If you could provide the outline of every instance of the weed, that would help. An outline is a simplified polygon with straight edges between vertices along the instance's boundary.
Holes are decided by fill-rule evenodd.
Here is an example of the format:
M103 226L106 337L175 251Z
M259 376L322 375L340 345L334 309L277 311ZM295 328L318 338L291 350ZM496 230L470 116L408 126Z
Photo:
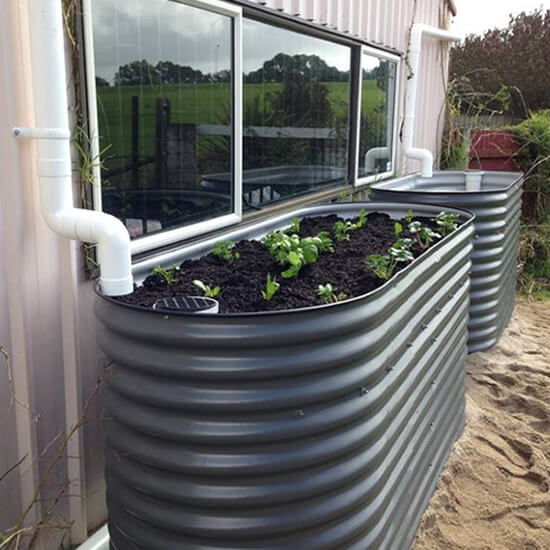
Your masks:
M326 304L335 303L345 300L348 296L342 292L337 292L336 288L331 285L329 282L324 285L319 285L317 292L318 295Z
M239 252L233 249L235 244L233 241L229 240L227 241L223 241L217 242L214 249L212 253L220 259L226 261L236 260L240 258Z
M178 266L174 264L168 268L164 268L159 265L154 268L153 271L154 274L161 276L167 285L171 285L178 282Z

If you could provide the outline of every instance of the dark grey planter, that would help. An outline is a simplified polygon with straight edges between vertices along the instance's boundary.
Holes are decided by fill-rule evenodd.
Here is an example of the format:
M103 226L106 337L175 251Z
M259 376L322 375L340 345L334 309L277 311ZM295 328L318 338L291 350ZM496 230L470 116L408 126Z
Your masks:
M487 350L497 343L512 315L515 303L516 271L519 240L523 175L515 172L467 171L435 171L432 179L414 175L382 183L373 184L371 198L376 201L417 202L462 208L475 214L475 226L474 249L472 253L471 299L468 349L470 353ZM467 191L466 174L478 174L482 177L480 191Z
M112 549L178 550L311 549L404 549L409 547L447 455L463 427L464 387L472 219L462 212L463 225L374 292L341 303L291 311L252 314L172 315L131 307L98 295L95 306L99 343L112 362L112 373L106 377L104 400L106 411L106 477ZM356 215L362 207L400 217L412 205L355 203L309 208L226 234L232 240L257 237L269 230L287 225L296 216L327 214ZM213 247L211 240L187 251L197 256ZM415 211L432 216L439 208L412 204Z

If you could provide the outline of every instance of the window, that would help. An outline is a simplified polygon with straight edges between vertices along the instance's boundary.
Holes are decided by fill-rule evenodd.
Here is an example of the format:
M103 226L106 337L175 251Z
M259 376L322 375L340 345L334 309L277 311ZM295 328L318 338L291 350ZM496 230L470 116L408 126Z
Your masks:
M94 206L123 220L132 238L132 253L139 254L240 222L243 212L260 209L269 205L353 181L359 185L394 173L396 123L394 112L399 57L354 43L351 39L325 39L321 33L296 30L251 18L243 19L241 8L231 2L208 0L83 0L91 155L95 162Z
M240 169L241 148L240 95L240 9L228 4L207 0L176 1L172 0L88 0L86 14L91 15L92 31L87 34L87 47L94 53L88 57L88 76L91 104L94 94L97 101L90 112L97 153L101 153L101 196L96 198L103 210L121 219L134 239L132 248L135 253L239 221L241 212ZM214 173L226 173L225 184L214 189L205 184L206 176Z
M343 45L253 20L246 19L244 23L243 43L244 119L243 176L244 208L255 208L348 181L348 127L349 115L351 48Z
M358 107L358 156L355 182L358 186L384 177L388 177L394 174L396 129L395 107L397 94L398 57L371 48L363 47L361 56L360 85Z

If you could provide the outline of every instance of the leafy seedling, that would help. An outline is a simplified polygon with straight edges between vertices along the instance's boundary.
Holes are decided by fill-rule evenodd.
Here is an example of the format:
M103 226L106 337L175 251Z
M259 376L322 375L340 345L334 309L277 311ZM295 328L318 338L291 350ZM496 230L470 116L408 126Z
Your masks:
M320 252L333 252L332 241L326 232L321 232L318 236L312 237L307 237L302 239L296 234L289 235L280 231L275 231L266 235L262 241L264 244L281 265L290 266L285 270L281 274L283 278L292 278L297 276L304 265L315 263L318 259Z
M409 209L406 214L405 218L404 219L407 224L410 224L413 220L414 214L412 210L413 209Z
M300 231L300 219L296 217L296 218L293 219L290 226L287 230L289 232L295 233L299 233Z
M178 267L174 264L168 268L164 268L159 265L153 269L153 273L160 276L168 286L174 284L178 281Z
M359 213L358 220L355 224L357 229L362 228L367 222L367 216L366 209L361 209Z
M349 240L350 236L349 234L352 230L356 228L355 224L349 221L344 221L340 220L335 222L333 226L333 234L336 240L340 241Z
M280 285L276 280L276 279L271 277L271 274L267 274L266 289L261 291L262 296L266 301L270 301L279 289Z
M408 228L410 233L414 235L417 241L422 249L427 249L435 239L441 238L441 234L434 231L430 228L426 226L422 225L422 223L418 221L414 221L409 224Z
M378 277L382 279L387 280L392 276L396 268L399 263L407 263L413 260L414 257L410 250L413 243L412 239L400 239L389 249L387 255L376 254L368 256L365 260L365 267L372 272Z
M193 285L194 285L201 290L202 290L205 297L213 298L217 296L220 292L220 287L216 287L212 288L210 286L199 280L193 280Z
M399 222L395 222L394 225L394 233L397 238L398 238L402 235L403 231L403 225Z
M440 212L436 217L431 220L437 224L440 233L444 236L454 231L458 228L457 219L459 218L459 214L456 213Z
M230 240L224 241L217 242L214 249L212 253L216 256L222 260L227 261L236 260L240 258L240 255L238 251L234 250L235 243Z
M318 286L317 294L326 304L335 303L345 300L348 296L342 292L337 292L335 288L329 283Z

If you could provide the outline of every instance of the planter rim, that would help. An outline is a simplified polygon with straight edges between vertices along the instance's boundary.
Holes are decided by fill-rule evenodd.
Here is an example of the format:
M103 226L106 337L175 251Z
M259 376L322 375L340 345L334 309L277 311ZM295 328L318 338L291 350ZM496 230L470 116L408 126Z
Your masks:
M199 316L204 319L225 318L271 317L287 315L296 315L307 312L316 311L328 311L348 306L353 303L364 300L384 291L390 284L394 285L404 278L414 267L425 261L431 251L436 251L451 239L467 230L474 223L475 215L468 210L451 207L445 207L445 211L457 213L461 216L461 225L452 233L445 236L381 285L367 293L335 303L288 309L270 311L219 313L203 313ZM326 208L319 211L319 207L302 208L288 213L281 217L282 222L297 216L318 215L337 213L338 206L353 205L358 210L367 207L371 213L387 213L383 210L411 209L428 207L437 210L441 210L441 205L413 203L391 203L371 201L364 202L343 202L332 205L322 205ZM176 312L169 313L138 305L125 303L102 294L99 279L93 286L95 294L101 299L123 308L159 316L165 316L186 318L197 317L196 313ZM247 229L253 230L254 224ZM215 240L220 240L220 235ZM240 228L244 231L248 228ZM209 238L206 242L213 240ZM333 208L337 212L332 212Z
M439 175L455 175L459 174L464 175L468 173L482 173L482 179L485 174L496 176L500 175L510 177L516 176L508 184L498 188L492 189L468 190L447 189L443 190L436 190L427 188L414 189L398 188L394 187L404 180L425 179L429 183L430 178L423 178L419 172L407 175L393 180L371 184L371 189L383 191L384 193L401 194L430 195L472 196L487 195L508 191L524 179L524 173L520 171L497 171L478 169L462 170L434 171L432 180L436 180Z

